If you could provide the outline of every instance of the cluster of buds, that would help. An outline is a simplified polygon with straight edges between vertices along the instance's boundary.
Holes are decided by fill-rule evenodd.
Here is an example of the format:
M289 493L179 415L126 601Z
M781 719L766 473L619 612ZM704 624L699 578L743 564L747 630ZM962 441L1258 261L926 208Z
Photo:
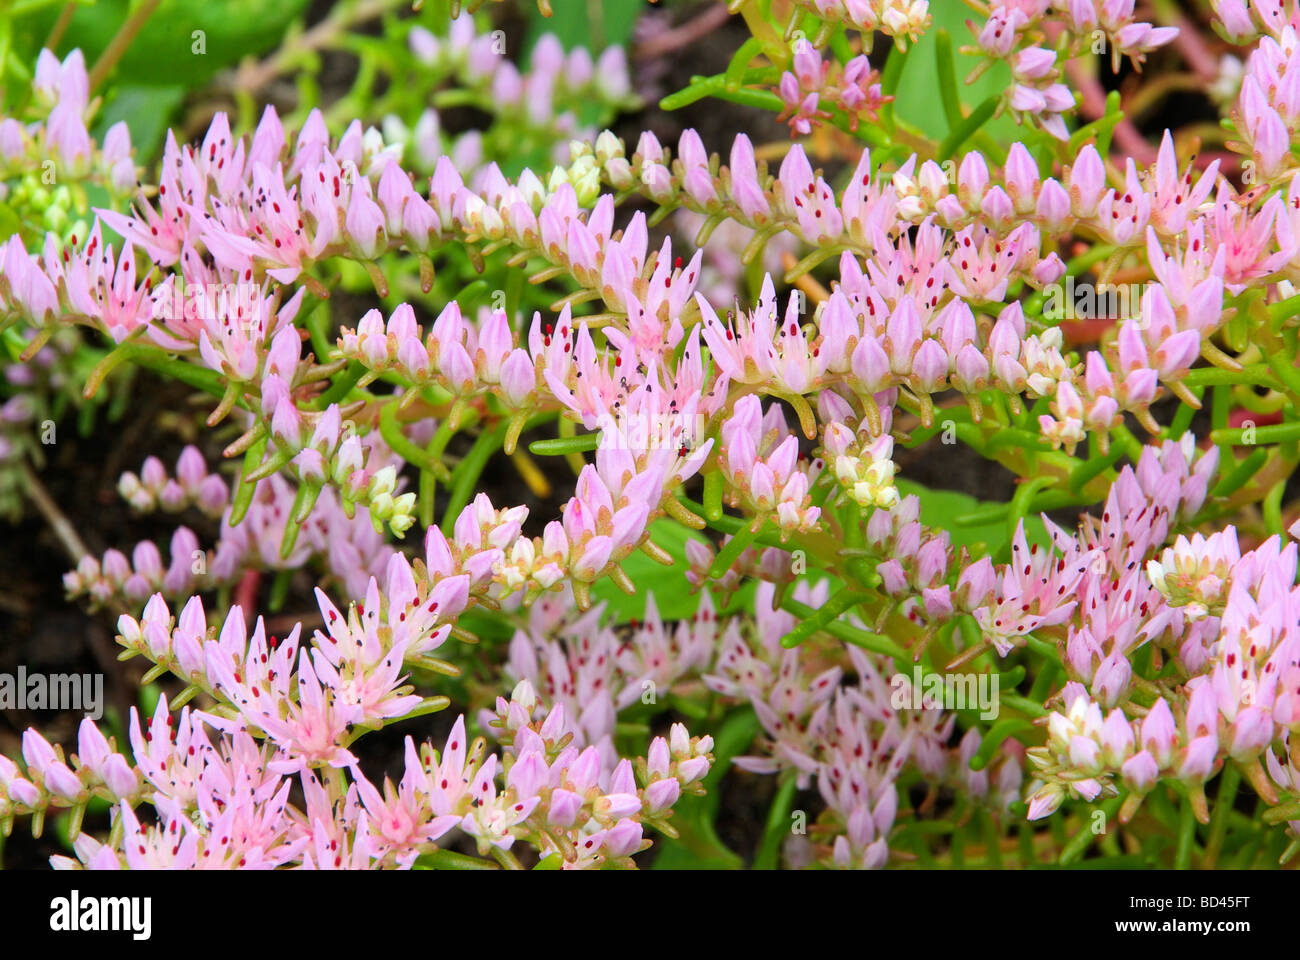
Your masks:
M116 201L133 191L137 183L130 134L125 122L114 123L107 131L102 144L96 144L87 129L99 105L99 99L91 100L84 56L80 50L74 50L61 61L49 50L40 51L32 83L34 119L26 124L16 117L0 117L0 201L30 214L46 230L61 235L77 230L85 207L83 184L104 188Z
M339 342L340 355L363 363L367 370L360 385L388 370L395 370L418 387L436 384L461 397L492 389L511 407L522 406L538 386L532 360L527 350L516 347L514 335L504 310L482 311L477 323L465 322L456 300L451 300L434 322L425 339L409 304L398 305L386 323L377 309L363 315L355 330L343 328Z
M761 234L746 246L743 257L746 263L759 253L767 240L785 231L814 246L841 244L865 254L876 246L876 228L886 230L896 221L897 199L887 181L882 187L871 180L870 151L864 151L842 196L836 197L825 184L813 182L812 169L800 144L792 146L774 179L757 160L749 137L740 133L733 142L727 166L722 166L692 145L690 136L679 143L678 157L672 160L657 140L643 135L629 161L616 137L602 135L606 149L597 148L603 178L617 190L636 190L662 207L682 207L707 216L722 213Z
M142 604L149 596L160 592L172 597L185 596L210 585L208 553L200 549L196 534L182 525L173 534L170 544L170 564L164 565L159 549L152 541L141 541L135 547L130 558L117 549L108 549L99 560L88 554L82 557L75 569L63 575L63 584L70 598L85 596L96 606L107 605L120 598L135 606Z
M1208 681L1191 682L1184 712L1177 720L1166 699L1158 699L1140 722L1130 721L1121 709L1105 714L1078 684L1068 684L1062 694L1066 709L1049 715L1047 745L1026 751L1035 769L1036 782L1030 785L1029 820L1050 816L1071 793L1090 801L1104 794L1116 794L1116 777L1130 791L1120 812L1121 821L1127 822L1160 777L1173 777L1186 784L1202 823L1208 821L1203 785L1218 769L1220 740L1217 709L1213 689Z
M1237 99L1232 110L1236 131L1242 139L1253 166L1251 181L1270 181L1290 171L1295 165L1290 150L1292 136L1300 125L1300 100L1291 89L1290 67L1293 62L1297 38L1295 26L1289 23L1274 35L1263 37L1247 59ZM1221 20L1229 31L1241 30L1251 22L1248 14L1243 22L1239 15L1245 12L1239 2L1220 5L1229 14Z
M843 24L863 34L869 34L878 31L893 39L904 50L908 41L916 41L928 28L931 22L928 0L798 0L798 5L813 15L835 24Z
M1059 82L1059 71L1055 66L1057 55L1055 51L1036 46L1030 46L1016 52L1009 59L1014 85L1010 90L1008 102L1010 109L1024 116L1035 118L1042 128L1059 140L1067 140L1070 135L1062 114L1074 107L1074 96L1064 84Z
M217 517L226 509L229 497L229 487L218 474L208 472L206 461L196 447L187 444L177 459L174 478L169 477L163 463L156 457L147 457L139 474L129 471L122 473L117 486L118 492L135 510L142 512L151 512L161 507L165 511L175 513L194 506L208 516Z
M557 163L547 178L546 190L553 195L566 185L571 186L579 204L584 208L594 206L601 197L600 163L592 146L586 140L573 140L568 144L567 163Z
M1024 50L1031 39L1036 43L1047 35L1073 58L1086 53L1110 53L1112 70L1118 73L1121 59L1127 56L1138 70L1148 53L1172 42L1179 32L1175 27L1159 27L1134 19L1135 0L1044 0L1022 3L994 0L984 25L971 24L980 52L994 59L1014 58L1015 52ZM1059 37L1062 27L1067 36Z
M634 102L624 49L610 45L595 59L584 46L565 52L555 34L542 34L533 47L527 69L522 69L506 56L506 37L502 31L479 32L470 14L451 19L446 36L439 36L416 24L408 35L408 47L421 68L415 80L436 85L451 77L460 91L476 98L474 103L493 115L496 123L508 128L513 136L551 144L556 162L562 162L567 141L574 138L589 139L595 132L583 127L578 115L587 116L593 107L606 116ZM492 137L472 130L451 141L442 133L437 113L430 109L423 111L409 135L396 116L385 118L385 136L393 142L408 142L413 146L414 160L420 169L431 173L440 156L450 156L458 169L472 175L490 157L485 157L485 141Z
M1161 240L1176 241L1194 221L1215 185L1218 163L1214 160L1197 179L1190 162L1180 170L1172 139L1166 132L1152 168L1140 172L1130 157L1126 165L1123 189L1107 186L1105 164L1093 144L1085 145L1061 179L1041 176L1037 165L1023 144L1012 144L1000 183L995 182L985 158L976 150L965 155L951 179L935 161L925 161L915 175L907 164L894 175L893 183L901 199L899 211L915 222L934 212L945 225L955 229L976 221L1007 231L1020 222L1031 222L1051 234L1062 234L1081 225L1089 227L1117 246L1138 246L1146 240L1148 228L1153 228ZM1041 282L1053 282L1064 270Z
M28 729L22 737L22 753L25 771L4 755L0 755L0 822L10 823L15 815L25 813L41 815L51 806L64 807L82 805L97 793L113 802L136 799L141 790L143 780L135 767L98 728L93 720L85 717L79 728L77 753L69 758L59 746L52 745L36 730Z
M859 55L840 67L837 63L824 61L815 47L805 39L795 44L790 70L783 73L777 90L786 107L779 119L787 119L793 136L807 136L822 120L831 116L823 104L839 110L848 117L850 129L855 130L861 121L875 121L881 106L889 99L883 95L877 71L872 70L866 57ZM683 150L683 164L695 170L699 166L687 160Z
M882 411L881 423L882 431L879 435L873 434L868 421L864 419L855 431L838 420L827 422L824 432L822 442L826 462L832 467L836 478L859 506L891 509L899 503L899 494L894 482L896 466L893 460L893 437L888 434L892 423L892 407Z
M1151 582L1171 606L1183 608L1184 614L1193 623L1210 615L1222 616L1231 569L1241 558L1235 528L1230 527L1206 537L1195 532L1191 539L1179 535L1173 546L1165 549L1159 558L1148 561L1146 571Z
M478 809L473 813L480 849L511 842L511 831L533 837L541 857L559 856L562 869L592 868L606 862L627 866L629 856L646 848L643 824L663 830L674 803L684 794L698 794L713 761L711 737L691 737L682 723L673 724L669 738L655 737L645 757L608 763L595 746L578 747L562 703L547 708L529 682L520 680L509 700L498 697L496 722L502 742L507 783L515 785L519 797L534 798L523 805L533 816L521 824L525 814L517 805L504 817Z
M739 399L721 429L721 468L726 481L735 492L734 499L757 518L773 518L783 532L806 531L816 526L821 510L811 502L811 488L820 472L821 463L818 459L801 467L797 436L790 433L779 405L772 405L764 415L759 397L751 394Z

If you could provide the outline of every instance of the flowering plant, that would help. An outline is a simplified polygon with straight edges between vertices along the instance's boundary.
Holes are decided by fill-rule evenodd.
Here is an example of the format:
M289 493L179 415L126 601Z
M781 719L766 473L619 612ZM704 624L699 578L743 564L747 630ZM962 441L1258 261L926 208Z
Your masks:
M668 141L615 119L644 99L622 46L590 52L547 33L514 57L508 14L445 3L343 5L263 59L219 74L236 101L195 130L178 122L152 148L125 121L95 126L120 51L56 53L60 29L0 119L0 327L10 358L0 415L0 464L59 532L72 561L62 585L94 617L109 616L141 702L59 734L30 726L0 760L0 823L67 838L54 867L525 868L1070 864L1082 860L1179 866L1287 862L1300 848L1300 513L1287 485L1300 460L1300 192L1297 9L1293 2L1135 6L1133 0L990 0L969 20L926 0L738 0L678 27L648 12L636 48L646 61L725 20L745 28L727 67L662 98L666 117L708 101L766 123L712 142L686 124ZM118 494L136 515L164 514L167 537L90 552L41 484L40 426L106 392L120 410L150 406L130 371L204 395L181 450L157 450L114 471ZM1218 125L1135 122L1185 87L1209 89ZM327 104L309 64L350 45L362 63L354 86ZM276 104L265 88L297 61L309 65L296 102ZM743 828L735 784L763 799ZM984 479L967 494L943 489L963 469ZM128 43L150 13L144 3L119 34ZM381 15L378 37L355 29Z

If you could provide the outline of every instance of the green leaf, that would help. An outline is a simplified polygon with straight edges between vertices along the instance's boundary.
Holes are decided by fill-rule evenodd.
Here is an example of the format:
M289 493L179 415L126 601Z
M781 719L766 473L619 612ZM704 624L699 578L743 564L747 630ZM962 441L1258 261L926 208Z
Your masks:
M734 710L722 723L715 737L713 766L703 782L707 793L704 797L692 796L683 797L675 806L671 824L681 835L675 840L664 838L659 841L660 848L653 864L653 869L738 869L743 866L743 859L724 845L717 835L714 823L719 802L719 783L731 766L732 759L747 749L759 731L759 722L752 708L747 706Z
M943 161L955 156L959 150L980 130L990 121L1000 102L1000 96L995 94L988 97L941 142L936 155L938 160Z
M981 501L969 495L955 491L930 489L911 481L900 479L895 482L901 495L916 494L921 500L921 521L930 527L948 531L953 545L974 548L981 543L986 544L987 553L995 554L1008 540L1005 523L1000 519L974 525L957 525L954 518L999 505ZM1050 541L1040 517L1029 515L1025 520L1026 537L1029 542L1046 546Z
M754 869L767 870L776 870L779 864L781 842L787 836L791 823L791 809L796 791L796 778L790 775L780 787L771 805L762 843L753 865Z
M962 118L960 93L955 76L954 53L951 38L947 30L940 28L936 33L937 50L936 54L939 82L939 93L949 131L956 128Z
M306 9L306 0L224 0L218 4L203 0L162 0L118 63L112 76L116 82L134 85L183 86L189 90L203 85L220 70L248 56L258 56L276 48L285 30ZM131 4L128 0L102 0L75 10L60 47L65 50L81 48L89 65L93 65L127 17ZM22 49L33 62L61 9L61 2L22 22L25 42Z
M707 542L706 538L674 521L662 518L650 523L650 539L674 558L673 567L662 565L640 551L635 551L622 561L621 567L637 588L636 595L628 595L606 578L592 587L593 599L605 601L611 614L618 620L644 618L646 593L653 593L660 615L666 620L685 619L693 615L698 605L699 595L683 589L683 574L686 568L685 545L689 538Z
M167 128L174 114L184 98L186 91L185 86L161 86L130 84L120 84L115 87L113 96L96 119L96 137L101 140L108 128L119 121L125 121L130 131L132 143L136 150L137 162L143 163L160 152Z
M439 849L427 854L423 854L417 858L413 868L419 870L499 870L498 864L492 861L457 853L449 850Z
M762 43L758 38L752 37L743 43L732 58L725 73L725 84L728 89L738 89L743 80L746 69L755 57L762 53L763 47Z
M948 123L943 109L937 109L936 90L939 73L937 50L939 28L949 32L956 47L973 43L973 37L965 22L971 17L971 9L961 0L931 0L929 7L934 26L912 46L896 95L895 110L898 118L919 129L928 137L937 141L949 134ZM955 57L955 74L961 102L970 108L993 95L1002 95L1011 84L1009 67L999 61L969 86L964 83L966 77L983 59L958 53ZM1002 116L985 125L983 129L997 139L1007 141L1021 138L1024 132L1010 117ZM873 57L872 66L878 69L884 66Z
M572 437L548 438L530 442L528 449L530 453L540 456L562 456L574 453L590 452L597 449L600 437L599 433L594 432Z

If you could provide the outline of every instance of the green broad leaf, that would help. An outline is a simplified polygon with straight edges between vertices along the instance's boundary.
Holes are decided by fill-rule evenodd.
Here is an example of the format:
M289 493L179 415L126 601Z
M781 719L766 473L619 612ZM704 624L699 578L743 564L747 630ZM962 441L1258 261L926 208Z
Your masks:
M683 575L686 568L685 545L690 538L708 542L704 536L674 521L662 518L649 524L652 541L673 556L675 562L671 567L660 564L639 550L632 552L620 565L637 589L637 595L627 595L612 581L605 579L592 586L593 599L606 602L609 613L617 621L645 617L645 593L653 593L660 615L666 620L686 619L693 615L698 605L699 595L684 589Z
M689 797L678 802L672 824L681 834L677 840L659 837L656 842L662 845L653 863L653 869L660 870L735 870L743 867L743 860L722 843L711 823L693 814L694 802L701 798Z
M121 84L114 87L112 97L96 118L96 137L101 140L108 128L119 121L125 121L130 129L132 144L136 151L136 162L148 166L148 159L159 154L170 121L183 100L186 92L185 86L164 86ZM108 200L106 194L101 202Z
M1009 541L1005 520L1001 519L976 525L957 525L954 519L999 505L956 491L931 489L904 479L897 479L896 484L902 497L913 493L920 498L921 522L937 530L948 530L953 546L966 546L974 551L977 544L986 544L986 553L995 554ZM1025 530L1027 541L1045 546L1050 542L1045 526L1037 515L1025 517Z
M275 49L288 26L306 10L306 0L277 0L272 4L262 0L162 0L118 63L112 78L119 83L167 86L181 84L191 88L203 85L222 69L249 56L259 56ZM132 5L128 0L100 0L95 4L77 7L60 46L61 52L80 47L90 68L126 20ZM49 8L21 21L23 43L20 49L33 62L63 5L53 3Z
M703 797L685 796L676 805L670 823L681 835L675 840L660 836L655 841L659 848L652 869L740 869L744 864L743 859L724 844L718 836L714 824L720 799L719 783L731 767L733 758L747 750L760 730L759 722L752 708L746 706L735 710L726 717L715 736L714 763L703 782L707 793Z
M896 116L919 129L930 138L941 142L950 132L938 95L940 74L936 50L938 28L945 28L950 36L955 62L956 89L967 115L989 96L1002 94L1010 86L1010 71L1004 63L997 63L968 87L964 80L982 59L958 53L960 47L974 44L974 36L965 22L974 16L970 7L961 0L931 0L929 9L934 25L910 49L896 93L895 110ZM983 130L1000 141L1020 139L1025 133L1011 117L1001 116L983 126ZM881 70L885 62L883 57L872 56L872 66ZM974 149L974 141L968 141L963 149L967 151Z
M457 621L458 625L480 639L495 642L509 642L515 632L515 628L504 615L479 607L475 607L460 615Z

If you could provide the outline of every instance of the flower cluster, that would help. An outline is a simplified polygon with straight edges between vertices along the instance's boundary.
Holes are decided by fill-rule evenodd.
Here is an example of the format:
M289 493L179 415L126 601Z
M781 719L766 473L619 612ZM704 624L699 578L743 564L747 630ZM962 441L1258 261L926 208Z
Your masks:
M401 17L367 48L360 79L385 90L290 112L216 112L197 143L169 130L143 183L123 124L90 141L96 106L81 53L39 55L29 101L0 120L0 212L20 211L0 247L0 347L24 361L0 392L0 479L12 472L47 516L56 511L33 473L36 370L91 397L125 363L179 382L209 398L206 425L170 468L154 454L116 484L131 509L175 516L168 553L149 540L92 556L69 536L68 595L118 614L119 642L166 691L155 712L116 731L86 721L73 754L34 728L22 738L22 764L0 756L0 824L71 810L72 867L242 867L635 866L646 850L732 862L698 797L725 778L771 777L772 806L753 863L877 869L913 856L963 863L968 821L986 832L985 862L1001 864L1010 823L1027 819L1019 863L1077 858L1092 834L1063 843L1031 822L1112 802L1129 825L1140 805L1180 836L1175 859L1190 857L1191 814L1207 822L1206 783L1221 775L1228 804L1242 776L1269 809L1260 822L1300 826L1300 656L1294 502L1288 501L1300 410L1300 183L1296 5L1214 3L1221 38L1249 45L1221 136L1167 129L1149 145L1127 115L1217 71L1192 26L1147 22L1131 0L994 0L971 26L978 77L1001 61L1010 81L979 104L964 100L946 32L936 35L943 137L897 93L904 53L932 27L925 0L796 0L782 24L763 3L742 11L754 35L721 76L697 78L665 108L712 96L771 112L791 137L648 130L626 140L602 126L634 100L621 47L596 55L544 35L521 63L485 15ZM1141 67L1184 60L1199 79L1104 95L1084 57ZM1007 503L986 503L913 481L970 475L982 457L1015 477ZM411 724L396 768L366 776L365 734ZM320 612L250 619L266 577L274 613L287 600ZM483 129L448 136L463 105L490 117ZM33 166L49 158L60 186L39 194ZM1169 846L1124 837L1150 863ZM108 835L81 827L108 803ZM427 728L456 694L457 720ZM814 808L807 830L774 829Z
M31 120L10 116L0 117L0 199L24 211L35 224L23 224L24 233L30 228L38 238L45 230L61 234L75 229L79 214L86 204L74 202L73 191L92 185L104 189L117 200L130 194L138 184L129 127L122 120L109 127L100 145L93 140L88 129L99 107L99 98L91 99L84 55L76 49L61 61L49 50L41 50L32 81Z
M568 142L573 138L590 139L597 133L578 119L597 107L605 114L634 102L625 51L619 46L609 46L595 59L584 46L566 52L555 34L543 34L532 49L526 70L508 58L504 31L482 31L466 13L451 20L444 36L418 24L407 33L407 47L416 64L414 80L425 97L446 79L455 80L455 94L494 116L494 123L488 130L469 130L453 139L444 132L438 110L425 107L409 130L399 114L386 113L382 126L386 141L408 145L408 157L421 172L432 173L441 157L446 156L472 181L487 170L492 160L510 160L512 155L501 143L526 138L550 144L549 161L563 165L568 159Z
M821 106L823 100L846 115L851 128L855 128L861 121L874 121L885 100L876 72L872 70L866 56L854 57L831 77L832 64L824 60L808 40L801 40L795 46L791 70L782 74L779 86L779 94L790 116L788 121L793 136L808 136L815 124L831 115Z

